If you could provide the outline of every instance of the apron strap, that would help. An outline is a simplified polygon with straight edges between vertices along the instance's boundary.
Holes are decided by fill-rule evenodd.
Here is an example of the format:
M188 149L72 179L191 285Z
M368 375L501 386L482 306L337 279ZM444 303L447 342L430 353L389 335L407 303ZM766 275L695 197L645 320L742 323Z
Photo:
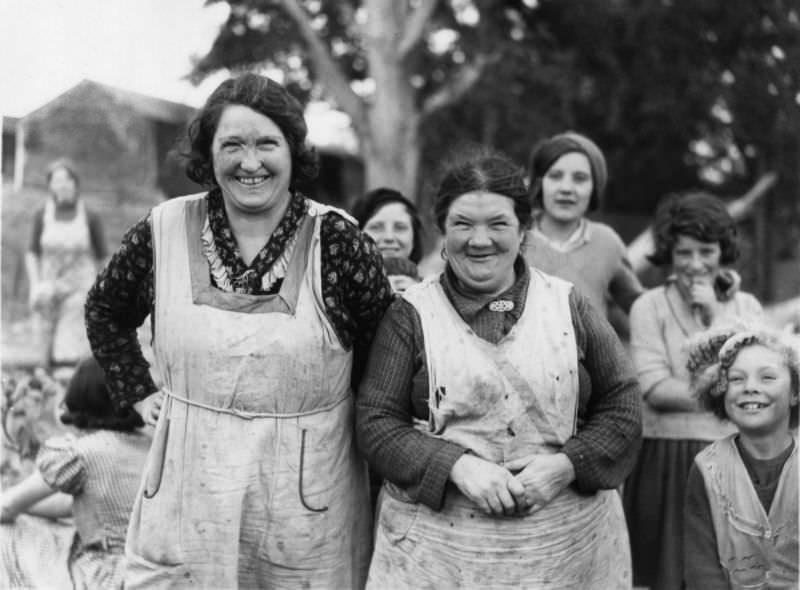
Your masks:
M250 420L260 418L287 419L309 416L330 411L349 398L351 393L347 389L343 396L331 403L325 406L304 412L286 413L251 412L232 408L225 408L203 403L180 396L169 390L164 387L163 392L170 398L183 403L215 412L232 415L243 419Z

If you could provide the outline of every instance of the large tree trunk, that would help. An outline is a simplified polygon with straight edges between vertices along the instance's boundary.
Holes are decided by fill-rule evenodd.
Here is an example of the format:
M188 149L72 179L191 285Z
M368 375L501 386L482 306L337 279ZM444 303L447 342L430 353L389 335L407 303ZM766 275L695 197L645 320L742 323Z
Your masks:
M393 0L369 0L365 3L368 19L365 28L365 43L370 73L375 85L374 95L370 98L367 113L367 133L362 138L366 189L382 186L388 186L399 190L414 200L417 192L420 150L419 117L414 90L411 85L405 61L405 52L401 51L400 44L404 37L407 10L404 2Z

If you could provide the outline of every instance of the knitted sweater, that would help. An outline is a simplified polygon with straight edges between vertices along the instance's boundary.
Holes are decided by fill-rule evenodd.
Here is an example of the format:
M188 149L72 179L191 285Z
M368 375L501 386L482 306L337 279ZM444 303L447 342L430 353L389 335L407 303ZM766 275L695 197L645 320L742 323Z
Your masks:
M523 254L530 265L542 271L573 283L579 291L587 297L596 308L606 314L608 310L608 299L614 300L624 311L628 312L633 302L644 290L628 260L626 247L617 233L610 227L601 223L586 220L586 225L582 235L567 251L560 251L554 248L546 237L536 228L527 232L525 245Z

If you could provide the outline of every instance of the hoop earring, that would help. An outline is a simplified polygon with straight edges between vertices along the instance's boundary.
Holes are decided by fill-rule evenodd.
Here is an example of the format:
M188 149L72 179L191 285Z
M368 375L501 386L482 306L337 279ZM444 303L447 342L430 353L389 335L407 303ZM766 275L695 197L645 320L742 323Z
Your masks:
M448 259L446 249L445 247L442 247L440 254L442 260L447 261Z

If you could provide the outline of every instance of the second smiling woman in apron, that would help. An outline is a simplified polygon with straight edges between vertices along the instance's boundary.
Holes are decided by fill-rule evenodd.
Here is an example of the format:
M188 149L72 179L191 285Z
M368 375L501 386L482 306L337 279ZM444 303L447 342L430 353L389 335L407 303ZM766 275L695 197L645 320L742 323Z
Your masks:
M641 437L639 390L625 353L610 324L569 283L527 267L519 252L531 215L531 204L521 170L503 156L477 153L456 164L444 175L435 200L436 221L444 236L445 271L408 289L389 309L378 330L358 399L357 428L360 444L373 468L386 479L367 588L630 588L631 580L628 540L618 491L614 490L632 467Z

